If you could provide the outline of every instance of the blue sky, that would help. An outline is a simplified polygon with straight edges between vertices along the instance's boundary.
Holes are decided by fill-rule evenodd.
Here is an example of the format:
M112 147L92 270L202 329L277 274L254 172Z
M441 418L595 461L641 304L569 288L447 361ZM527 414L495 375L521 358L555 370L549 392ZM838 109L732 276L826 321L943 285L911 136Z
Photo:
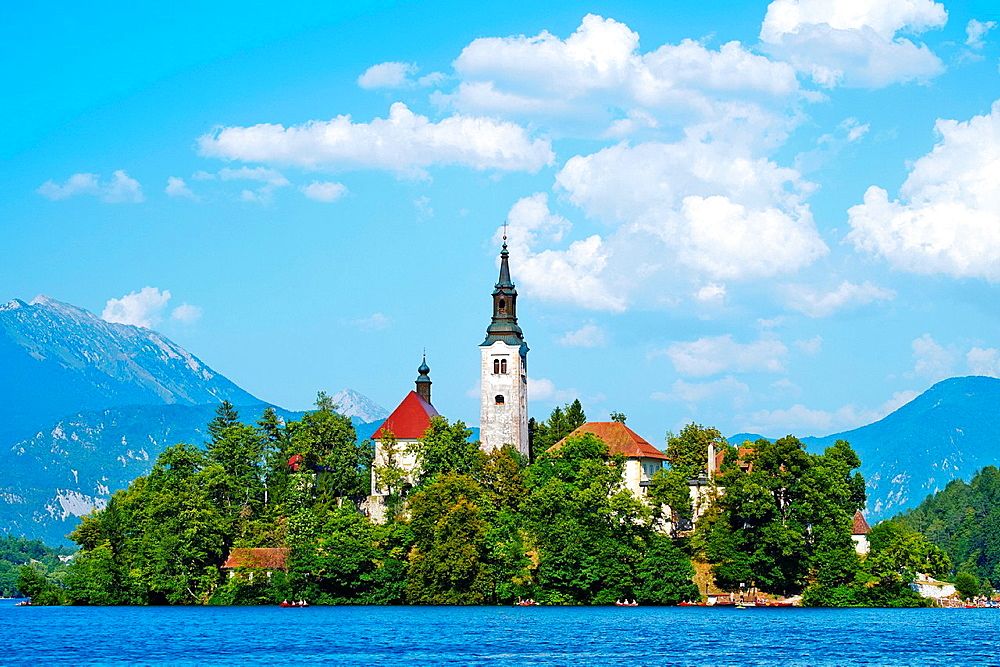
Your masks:
M1000 11L993 2L775 0L768 2L422 3L172 3L168 6L41 3L0 9L4 133L0 137L0 217L5 243L0 299L46 294L118 320L156 327L259 397L290 408L307 407L318 389L355 388L391 409L410 387L424 347L433 371L435 405L445 414L477 424L478 349L488 320L500 225L509 219L514 279L521 294L520 319L529 343L530 411L536 417L579 395L591 419L624 410L631 425L653 442L692 419L731 432L825 434L873 421L943 376L1000 373L1000 194Z

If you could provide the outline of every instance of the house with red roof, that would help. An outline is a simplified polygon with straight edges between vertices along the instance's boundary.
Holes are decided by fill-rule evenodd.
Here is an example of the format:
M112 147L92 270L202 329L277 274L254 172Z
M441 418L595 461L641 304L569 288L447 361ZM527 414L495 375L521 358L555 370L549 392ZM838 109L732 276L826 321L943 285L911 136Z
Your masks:
M414 485L418 462L416 458L415 445L421 440L431 424L431 418L440 415L431 403L431 391L430 368L426 365L426 356L418 369L418 376L415 382L415 390L409 392L373 434L372 439L375 445L375 455L372 470L372 500L369 504L372 517L378 519L376 505L392 492L398 493L398 489L383 488L376 473L377 469L392 463L406 472L409 485Z
M239 573L246 577L248 581L253 581L255 572L264 574L269 578L274 571L287 571L288 567L287 563L290 552L289 548L279 547L281 548L233 548L221 569L228 571L228 577L234 577Z
M872 530L859 509L853 517L852 532L852 539L854 543L857 554L863 556L868 554L870 548L868 535Z
M623 472L623 483L638 499L646 496L649 483L653 475L662 468L667 456L622 422L612 421L610 422L589 422L582 425L551 447L549 451L553 451L563 446L567 439L584 434L591 434L604 441L612 455L622 455L625 459L625 468Z

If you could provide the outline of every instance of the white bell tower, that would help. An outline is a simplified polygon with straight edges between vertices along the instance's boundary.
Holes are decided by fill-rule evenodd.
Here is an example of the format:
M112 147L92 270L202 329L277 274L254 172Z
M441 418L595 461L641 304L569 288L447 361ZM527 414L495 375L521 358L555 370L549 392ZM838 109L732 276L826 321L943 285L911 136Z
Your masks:
M513 445L522 455L529 456L527 397L527 347L521 328L517 325L516 309L517 291L511 281L506 240L504 235L499 278L492 295L493 312L486 338L480 346L481 356L481 412L480 437L482 450L489 452L508 444Z

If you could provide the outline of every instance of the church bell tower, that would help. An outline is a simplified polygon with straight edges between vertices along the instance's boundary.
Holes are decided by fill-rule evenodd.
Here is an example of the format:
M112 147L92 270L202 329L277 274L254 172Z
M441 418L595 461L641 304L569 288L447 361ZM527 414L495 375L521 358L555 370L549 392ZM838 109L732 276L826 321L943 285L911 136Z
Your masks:
M481 410L480 437L482 449L488 453L510 443L525 456L529 455L528 440L527 388L527 359L528 347L524 340L523 333L517 322L516 312L517 292L510 278L509 254L504 234L499 277L492 295L492 317L484 342L480 345L481 357Z

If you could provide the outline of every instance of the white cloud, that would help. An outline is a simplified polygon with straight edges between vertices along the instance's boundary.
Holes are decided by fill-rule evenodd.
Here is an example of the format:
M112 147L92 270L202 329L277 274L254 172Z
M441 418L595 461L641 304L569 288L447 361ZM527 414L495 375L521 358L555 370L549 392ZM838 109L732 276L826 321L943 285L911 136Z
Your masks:
M347 192L347 188L343 184L336 182L326 182L314 181L309 184L301 188L302 193L308 198L319 202L330 203L334 202L341 198Z
M803 353L810 355L814 355L820 352L822 348L823 340L822 336L818 335L808 339L798 340L794 342L794 346Z
M384 62L369 67L363 74L358 77L357 82L360 87L365 89L392 88L403 88L414 84L409 77L418 71L418 67L414 63L396 62Z
M165 188L165 192L168 196L175 197L185 198L193 200L199 199L188 186L183 178L171 176L167 180L167 184Z
M202 308L185 303L183 303L172 310L170 317L172 320L187 324L192 324L200 319L203 313Z
M883 404L873 409L860 409L853 405L846 405L832 411L813 409L801 404L796 404L786 409L763 410L753 413L745 424L744 430L775 436L793 433L800 435L822 435L846 431L878 421L916 397L918 392L906 390L896 392Z
M701 338L694 341L673 343L661 353L668 357L677 372L687 376L708 376L728 372L781 372L788 349L782 342L776 339L765 338L749 343L739 343L728 335Z
M388 119L377 118L368 123L356 123L346 114L327 121L310 121L301 125L287 127L277 124L262 124L246 127L221 127L199 139L200 150L204 156L224 159L292 165L305 168L382 169L405 175L422 175L425 168L434 165L460 165L479 170L521 171L534 172L551 163L555 157L547 140L531 138L523 128L513 123L484 118L455 115L434 123L424 116L414 114L405 104L397 102L391 106Z
M726 294L726 285L718 283L709 283L702 286L695 292L694 297L696 300L704 303L721 303L725 300Z
M766 158L755 158L737 146L689 140L671 144L649 142L633 146L621 144L568 160L555 179L570 201L588 215L615 230L608 238L608 270L628 287L648 287L654 278L663 281L677 280L679 264L687 278L711 281L755 279L793 272L808 265L829 251L816 229L809 207L803 200L814 188L794 170L780 167Z
M438 85L446 78L441 72L433 72L418 78L413 78L419 71L419 67L414 63L391 61L376 64L368 68L363 74L358 77L357 82L360 87L367 90L380 89L400 89L418 87L428 87Z
M805 285L793 285L786 288L788 307L814 318L828 317L841 309L894 299L895 291L879 287L869 282L859 284L843 281L838 287L830 291L818 291Z
M112 298L108 300L102 313L102 319L108 322L151 328L161 321L163 312L171 297L170 291L147 286L138 291L127 294L119 298Z
M941 345L929 334L926 333L912 341L911 346L914 362L914 367L907 377L915 377L928 378L933 382L950 376L954 367L956 355L954 351Z
M52 200L60 200L83 195L96 197L107 203L140 203L145 199L139 182L131 177L123 170L115 170L110 181L101 183L99 175L88 173L77 173L72 175L61 185L50 180L41 185L37 190L38 194Z
M799 70L808 73L819 85L831 87L840 85L867 88L877 88L900 82L928 80L944 71L943 62L925 45L900 36L902 32L913 36L945 25L948 16L944 6L932 0L855 0L835 2L828 0L774 0L768 7L760 32L760 38L768 52L791 63Z
M562 131L623 136L652 127L704 124L717 133L738 131L761 140L773 132L787 133L790 118L780 107L802 95L793 67L754 53L735 40L714 50L691 38L643 52L639 48L639 35L620 21L588 13L574 33L564 39L545 31L534 36L484 37L468 44L453 64L461 83L452 93L434 95L435 102L469 113L506 114L556 122Z
M967 23L966 30L967 38L965 44L971 48L977 50L981 50L985 45L985 36L998 25L996 21L980 21L976 19L972 19Z
M672 384L670 393L654 393L652 397L655 400L677 400L690 404L694 404L709 400L729 397L740 402L750 394L749 386L730 375L716 380L701 382L689 382L682 379L677 380Z
M570 303L592 310L622 311L625 307L625 299L604 279L603 274L607 261L607 250L600 236L593 235L583 240L570 243L565 249L538 250L537 245L558 243L571 228L569 221L549 210L546 193L537 193L521 199L512 206L507 217L509 224L507 231L509 249L515 262L518 283L535 298ZM499 227L493 240L498 244L504 228Z
M368 316L354 320L353 324L360 329L366 331L375 331L387 329L392 323L391 318L380 312L375 312Z
M427 195L422 195L413 200L414 209L416 209L418 220L425 220L434 217L434 210L431 204L431 200Z
M592 348L605 346L607 342L607 336L604 330L594 323L587 323L579 328L568 332L561 336L558 341L560 345L567 347Z
M849 209L850 232L847 237L857 249L884 258L895 268L921 274L944 274L959 278L972 277L1000 281L1000 190L995 186L1000 180L1000 103L994 102L989 114L974 117L967 121L938 120L935 127L940 139L931 152L916 161L901 188L898 199L890 201L886 190L876 186L869 187L862 203Z
M966 359L970 372L975 375L980 375L994 377L1000 377L1000 351L996 348L984 348L974 347L966 353Z
M579 397L579 393L574 389L558 389L552 380L545 378L535 378L528 376L528 397L533 401L561 403L571 401Z

